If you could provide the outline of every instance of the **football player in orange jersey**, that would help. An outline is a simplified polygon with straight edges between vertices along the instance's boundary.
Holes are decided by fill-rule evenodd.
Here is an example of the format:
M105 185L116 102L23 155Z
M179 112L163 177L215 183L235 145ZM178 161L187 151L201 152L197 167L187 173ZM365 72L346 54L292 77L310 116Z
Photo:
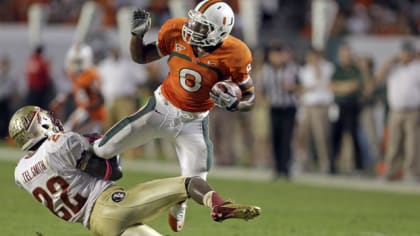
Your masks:
M73 92L72 93L76 107L74 113L73 111L63 127L67 130L74 130L83 133L87 133L102 132L102 129L105 119L106 112L104 106L104 100L100 90L100 83L99 76L93 65L93 53L91 47L85 44L74 44L68 51L66 57L66 71L69 77L72 81ZM61 107L70 94L65 95L59 94L53 102L51 106L53 111L55 111Z
M143 37L150 27L151 21L149 13L140 9L133 12L130 49L132 58L136 63L145 64L168 56L169 73L167 77L149 100L147 104L135 113L120 121L107 131L103 138L95 143L93 148L96 154L105 158L113 156L123 150L137 146L156 138L173 138L182 176L200 176L205 180L212 161L212 144L209 138L208 123L208 113L215 105L231 111L248 111L253 107L255 98L253 82L249 74L252 60L251 52L244 42L230 35L234 22L234 14L230 6L223 1L207 0L201 2L192 10L188 12L188 18L173 18L164 23L159 32L157 41L144 45ZM178 231L182 229L185 217L186 203L184 202L172 207L169 213L169 223L172 230ZM238 84L242 92L242 96L240 100L235 96L218 89L210 95L210 91L215 83L225 80L230 80Z

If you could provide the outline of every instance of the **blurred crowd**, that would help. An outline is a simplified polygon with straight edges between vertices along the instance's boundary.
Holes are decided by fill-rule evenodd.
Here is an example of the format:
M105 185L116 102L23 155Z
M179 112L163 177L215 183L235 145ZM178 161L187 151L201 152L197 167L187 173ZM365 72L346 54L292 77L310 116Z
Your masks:
M275 178L289 178L301 173L319 173L327 175L345 174L350 175L378 176L385 180L417 181L420 174L420 159L415 155L419 153L420 129L420 57L413 41L401 40L398 54L385 59L386 63L376 64L373 58L363 53L358 53L346 39L347 35L418 35L420 28L420 1L412 0L393 1L389 0L338 0L339 10L332 29L330 40L323 51L308 46L311 33L310 14L310 1L291 1L261 0L261 24L267 35L258 47L252 49L254 53L254 63L252 72L258 95L256 108L248 113L232 113L217 108L211 112L210 120L212 140L214 144L215 164L220 165L238 165L262 168L273 168ZM9 55L0 55L0 136L6 138L8 118L17 107L29 103L52 109L65 120L68 128L77 129L81 132L102 132L127 115L138 109L159 85L165 77L165 71L160 64L135 65L115 47L106 48L100 58L95 58L95 52L88 48L75 48L73 58L67 54L66 67L73 69L65 75L72 81L74 90L67 93L57 92L52 83L49 68L53 62L44 55L44 48L40 46L34 49L26 64L10 61ZM76 24L83 1L19 0L15 1L0 1L0 23L26 22L28 8L32 2L48 3L51 23ZM104 26L115 27L115 12L122 6L130 5L149 9L152 13L154 28L158 27L171 16L166 0L144 1L116 0L98 0L105 12ZM16 76L9 72L12 66L25 68L28 93L23 95L17 94ZM153 145L155 157L163 158L170 154L162 143L156 141ZM128 158L140 157L145 151L141 148L125 153ZM228 1L238 13L240 0ZM240 36L241 23L238 19L236 34Z
M379 35L418 35L420 28L420 2L415 0L392 1L390 0L380 0L376 1L372 0L359 0L355 1L347 0L339 0L340 11L337 17L337 24L342 32L354 35L374 34Z
M418 34L420 30L420 1L416 0L336 0L340 7L340 11L336 21L340 26L341 30L351 34L375 34L384 35L407 34ZM10 1L4 0L0 2L0 22L25 22L27 19L27 11L30 5L34 3L41 3L48 4L49 12L49 23L64 23L73 24L77 22L82 5L87 0L18 0ZM309 34L310 30L310 14L311 0L298 1L276 0L259 0L261 7L261 19L265 25L276 24L285 24L286 27L294 28L304 34ZM119 8L126 6L134 6L148 9L152 11L157 21L153 22L159 25L170 16L170 12L168 8L168 0L156 0L152 1L148 0L141 1L129 0L96 0L103 8L105 12L104 23L109 26L114 26L116 23L115 14ZM235 11L239 11L240 0L228 0L227 2L232 6ZM199 1L193 0L194 3Z

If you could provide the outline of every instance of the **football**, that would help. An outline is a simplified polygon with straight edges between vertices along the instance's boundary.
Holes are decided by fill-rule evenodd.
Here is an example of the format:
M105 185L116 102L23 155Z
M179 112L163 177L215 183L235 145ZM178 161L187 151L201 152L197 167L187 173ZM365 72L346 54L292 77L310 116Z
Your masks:
M217 86L219 89L225 93L229 93L230 95L235 96L239 101L242 97L242 93L241 90L237 84L231 81L219 81L221 82L217 82L213 87L212 90ZM216 92L214 91L213 91L214 93Z

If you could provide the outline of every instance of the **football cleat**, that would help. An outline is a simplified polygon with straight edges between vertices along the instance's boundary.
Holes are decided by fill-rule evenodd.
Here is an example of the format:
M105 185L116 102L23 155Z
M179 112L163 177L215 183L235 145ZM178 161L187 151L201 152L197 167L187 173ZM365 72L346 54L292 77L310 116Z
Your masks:
M178 232L182 230L185 221L186 209L186 202L181 202L183 203L176 204L175 206L171 207L168 216L168 222L170 227L174 232Z
M230 202L226 202L221 205L215 206L212 210L211 215L214 221L219 222L221 222L227 219L234 218L248 220L252 219L258 216L261 212L261 208L256 206L249 205L237 204Z

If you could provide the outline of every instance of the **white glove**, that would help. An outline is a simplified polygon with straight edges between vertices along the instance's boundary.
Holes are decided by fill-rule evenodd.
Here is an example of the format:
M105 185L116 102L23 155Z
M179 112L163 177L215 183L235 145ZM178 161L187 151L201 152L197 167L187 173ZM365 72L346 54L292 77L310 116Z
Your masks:
M216 86L210 92L210 96L211 100L215 103L215 105L221 108L224 108L230 111L235 111L239 102L239 101L236 96L235 96L228 92L223 92L220 88Z
M143 37L146 32L150 29L151 25L151 20L150 13L146 11L141 9L138 9L133 12L131 26L131 31L132 35L140 37Z

